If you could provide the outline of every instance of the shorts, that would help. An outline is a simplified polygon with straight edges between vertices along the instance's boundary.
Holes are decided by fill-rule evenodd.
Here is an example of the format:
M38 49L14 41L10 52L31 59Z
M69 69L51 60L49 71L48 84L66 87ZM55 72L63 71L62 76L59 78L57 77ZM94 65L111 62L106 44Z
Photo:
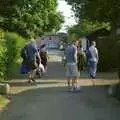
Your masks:
M77 77L78 76L78 72L77 65L76 63L67 63L66 66L66 76L69 77Z
M33 70L37 69L38 65L37 65L36 61L29 61L31 60L27 61L27 65L29 69L29 70Z

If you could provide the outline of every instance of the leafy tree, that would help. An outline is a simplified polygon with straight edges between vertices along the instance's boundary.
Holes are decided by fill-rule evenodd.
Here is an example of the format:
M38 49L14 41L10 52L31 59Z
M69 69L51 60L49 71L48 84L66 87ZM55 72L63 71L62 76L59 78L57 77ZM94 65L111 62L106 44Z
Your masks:
M106 23L110 23L111 27L111 31L112 35L115 35L116 31L116 28L120 26L120 13L119 15L120 7L120 0L66 0L71 6L72 4L73 9L75 12L76 17L80 19L90 19L92 21L97 21L101 23L105 22Z
M68 33L71 34L75 34L73 35L77 37L75 38L77 38L87 35L89 33L98 29L104 28L104 27L109 29L109 24L104 24L106 23L101 24L98 22L91 22L90 20L84 19L82 20L78 23L78 24L73 26L69 28L68 29Z
M64 22L64 17L63 17L61 12L53 12L55 13L52 12L48 14L49 22L48 24L47 31L55 30L56 32L61 28L60 24Z
M4 29L5 30L10 31L17 32L23 36L27 37L32 36L41 35L45 32L51 31L54 29L57 31L60 27L61 23L63 23L64 22L62 14L56 11L57 5L57 0L43 0L45 1L39 0L16 0L18 1L13 0L9 0L3 1L5 0L0 0L0 19L1 17L0 23L0 27ZM53 21L55 22L52 22Z

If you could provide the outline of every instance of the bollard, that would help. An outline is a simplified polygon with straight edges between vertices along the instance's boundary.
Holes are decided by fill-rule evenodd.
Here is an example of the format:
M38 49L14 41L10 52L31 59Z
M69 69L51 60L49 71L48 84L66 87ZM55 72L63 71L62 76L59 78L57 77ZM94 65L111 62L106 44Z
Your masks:
M10 89L10 85L8 84L1 84L0 82L0 94L9 94Z

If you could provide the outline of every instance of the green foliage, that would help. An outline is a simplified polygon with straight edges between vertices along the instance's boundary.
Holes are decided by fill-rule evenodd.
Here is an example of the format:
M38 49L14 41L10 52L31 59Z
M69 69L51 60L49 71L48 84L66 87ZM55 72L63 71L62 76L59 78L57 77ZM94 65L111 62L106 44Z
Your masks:
M93 22L96 21L100 22L101 23L109 23L111 26L111 34L113 37L116 33L114 32L116 32L116 28L120 26L120 13L119 15L120 7L120 0L65 0L71 5L72 5L73 10L75 13L75 15L79 20L84 19L88 19Z
M0 41L0 78L4 78L5 70L6 72L5 61L5 45L4 47L3 42Z
M46 31L50 31L55 30L56 33L60 28L61 26L60 27L61 23L64 23L64 18L61 12L53 12L55 13L52 12L48 14L48 19L49 17L48 22L48 23Z
M45 32L51 32L54 28L56 31L61 28L60 27L61 23L63 23L63 17L61 13L57 12L57 0L16 0L18 1L13 0L9 0L3 1L5 0L0 0L0 19L1 17L0 23L0 27L4 29L9 31L16 32L25 37L35 36L39 35L40 36Z
M68 3L72 5L73 9L75 12L76 13L76 17L83 18L90 18L92 20L97 20L101 22L116 22L118 23L120 19L119 15L120 7L120 0L104 0L106 1L102 0L66 0Z
M72 4L72 8L75 13L75 16L79 19L79 23L71 28L69 29L69 33L75 34L78 36L86 36L89 32L102 28L106 28L111 29L111 36L108 38L104 38L97 40L97 46L99 50L100 61L99 62L99 70L104 71L106 71L110 69L117 68L119 64L119 59L117 57L119 56L120 52L118 52L120 48L120 47L118 41L119 38L116 38L116 29L119 28L120 24L120 13L119 15L120 7L120 0L66 0L71 6ZM115 47L118 46L119 46L119 47Z
M4 65L5 63L4 59L5 53L5 48L3 44L4 33L2 29L0 29L0 78L2 78L4 77L4 74L6 69ZM1 82L1 79L0 80Z
M103 24L97 23L99 22L94 22L94 23L89 20L85 19L81 20L78 24L73 26L69 28L68 27L68 32L70 35L74 35L76 39L77 38L84 36L85 36L89 33L98 29L103 28L108 28L109 30L109 24L101 23Z
M5 49L4 58L3 57L4 61L5 71L4 75L4 79L11 79L9 78L12 71L12 69L16 64L17 61L20 57L20 51L23 46L25 42L25 40L20 36L15 33L11 33L7 32L6 34L5 32L5 36L4 40L5 38L4 45Z
M6 106L9 102L9 100L3 96L1 94L0 96L0 106L1 108Z

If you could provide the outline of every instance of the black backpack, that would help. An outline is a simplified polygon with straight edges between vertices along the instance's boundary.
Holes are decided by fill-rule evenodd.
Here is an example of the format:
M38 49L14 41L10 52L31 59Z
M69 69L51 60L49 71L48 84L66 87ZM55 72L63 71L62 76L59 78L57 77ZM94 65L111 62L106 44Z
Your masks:
M25 48L22 48L21 52L21 56L24 60L28 59L28 57L27 46L23 47Z
M87 49L86 54L87 59L91 59L92 57L92 55L89 49L88 51Z

